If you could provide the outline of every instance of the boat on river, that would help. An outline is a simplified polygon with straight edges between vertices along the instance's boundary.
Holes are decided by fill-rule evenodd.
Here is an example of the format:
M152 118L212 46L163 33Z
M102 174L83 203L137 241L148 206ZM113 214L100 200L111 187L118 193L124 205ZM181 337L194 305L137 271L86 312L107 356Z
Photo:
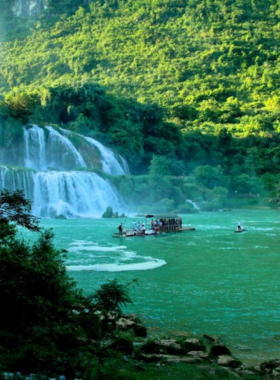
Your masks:
M145 223L138 223L138 227L135 226L131 229L125 229L121 234L117 233L112 236L116 238L125 237L139 237L159 235L169 233L175 233L179 232L192 231L196 229L194 227L186 226L182 226L182 218L175 214L147 214L145 217Z
M241 228L243 229L237 229L233 232L237 233L241 233L245 231L245 228Z

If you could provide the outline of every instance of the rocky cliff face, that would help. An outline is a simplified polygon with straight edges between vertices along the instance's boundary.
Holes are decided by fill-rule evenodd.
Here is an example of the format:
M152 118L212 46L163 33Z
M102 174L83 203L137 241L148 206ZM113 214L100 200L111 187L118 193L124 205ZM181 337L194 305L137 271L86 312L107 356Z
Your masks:
M41 11L43 11L46 6L45 4L45 0L15 0L12 8L13 12L16 16L20 16L28 18L29 17L34 15L38 15Z

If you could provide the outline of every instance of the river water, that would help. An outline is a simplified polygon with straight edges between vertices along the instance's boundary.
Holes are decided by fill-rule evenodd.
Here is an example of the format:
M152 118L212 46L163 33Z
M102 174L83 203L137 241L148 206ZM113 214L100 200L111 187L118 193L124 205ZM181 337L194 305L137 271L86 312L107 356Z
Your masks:
M124 238L113 238L119 222L123 221L126 227L132 227L133 218L120 220L108 219L42 220L42 226L53 228L55 235L55 246L69 250L66 263L69 273L88 295L105 282L115 278L125 283L137 278L139 285L131 287L130 294L134 302L126 310L137 314L148 328L159 333L189 332L199 338L205 333L219 337L240 359L249 364L253 364L280 356L280 211L268 210L241 210L234 212L201 213L183 216L183 224L193 226L197 230L159 236ZM234 233L239 217L247 231L240 234ZM135 220L142 222L141 217Z

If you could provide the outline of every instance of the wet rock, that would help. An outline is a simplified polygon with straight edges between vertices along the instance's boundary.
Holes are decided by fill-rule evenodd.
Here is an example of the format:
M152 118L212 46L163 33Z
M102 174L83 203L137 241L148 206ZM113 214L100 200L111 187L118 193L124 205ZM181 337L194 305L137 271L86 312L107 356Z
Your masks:
M125 331L130 329L134 329L135 323L134 321L128 319L122 318L120 318L116 323L117 328L118 328Z
M184 345L187 351L206 351L206 349L205 345L201 343L198 339L194 338L190 338L190 339L185 340Z
M174 339L163 339L159 340L155 340L154 342L159 348L164 350L169 354L176 354L183 353L181 345Z
M59 215L55 215L54 219L67 219L67 217L65 215L61 214Z
M123 318L130 320L136 323L138 322L138 318L137 317L135 314L126 314L122 316L124 317Z
M191 351L186 354L189 356L191 356L198 359L198 358L200 359L204 359L204 360L208 359L209 355L206 352L202 351Z
M276 359L272 360L269 361L265 362L264 362L260 364L260 368L262 371L266 369L272 370L277 368L280 367L280 359Z
M236 371L242 375L253 375L257 374L251 369L248 369L243 363L241 366L236 369Z
M235 359L230 356L224 355L220 355L217 360L217 364L221 366L233 368L237 368L241 366L243 364L240 361Z
M175 339L163 339L159 340L149 340L144 343L141 348L141 352L143 353L150 354L165 354L176 355L185 354L186 350L183 348L181 346Z
M216 357L217 356L225 355L229 356L231 355L231 351L224 345L220 344L216 344L211 347L211 355Z

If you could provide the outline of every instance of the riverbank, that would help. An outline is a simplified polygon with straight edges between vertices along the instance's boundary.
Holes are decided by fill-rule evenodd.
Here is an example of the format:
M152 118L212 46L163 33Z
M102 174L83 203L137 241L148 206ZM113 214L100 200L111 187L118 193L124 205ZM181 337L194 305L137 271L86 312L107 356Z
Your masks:
M195 338L184 332L177 332L177 338L168 337L154 338L148 334L146 329L135 315L122 315L119 319L111 314L109 325L111 329L100 342L91 341L92 349L98 352L95 363L82 379L99 380L171 380L184 378L192 380L197 379L207 379L211 380L222 379L232 380L237 378L250 380L273 379L280 379L280 359L262 363L257 366L248 366L231 353L230 348L221 343L218 338L205 334L199 339ZM63 374L50 376L39 374L24 375L18 372L14 373L6 372L0 375L0 379L7 380L14 379L23 380L73 380ZM105 317L100 313L100 321Z

